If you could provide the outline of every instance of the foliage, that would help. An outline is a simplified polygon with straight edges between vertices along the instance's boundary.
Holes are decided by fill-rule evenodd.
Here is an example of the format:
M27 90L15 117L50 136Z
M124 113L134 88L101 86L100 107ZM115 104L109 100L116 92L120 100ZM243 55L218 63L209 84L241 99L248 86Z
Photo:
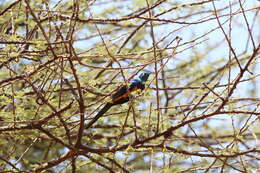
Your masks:
M0 171L21 172L102 172L215 172L257 172L260 157L259 142L260 131L259 126L260 81L259 54L259 4L258 0L244 1L239 0L229 1L198 0L194 1L137 0L103 1L64 0L16 0L0 2L0 140ZM127 84L143 71L152 72L144 92L134 95L129 103L113 107L89 129L83 127L110 100L110 96L121 86Z

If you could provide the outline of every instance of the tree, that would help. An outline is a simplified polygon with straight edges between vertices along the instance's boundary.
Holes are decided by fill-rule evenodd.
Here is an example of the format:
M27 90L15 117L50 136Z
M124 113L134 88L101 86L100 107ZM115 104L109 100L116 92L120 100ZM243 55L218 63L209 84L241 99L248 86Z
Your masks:
M260 134L259 123L259 86L259 4L257 0L244 1L240 0L228 1L200 0L193 1L139 0L130 1L126 0L121 1L45 0L17 0L15 1L2 1L0 11L0 49L1 55L0 70L0 170L14 172L146 172L253 172L259 170L259 138ZM143 71L152 72L144 92L133 95L128 103L113 107L88 130L84 127L110 99L111 95L121 86L126 84Z

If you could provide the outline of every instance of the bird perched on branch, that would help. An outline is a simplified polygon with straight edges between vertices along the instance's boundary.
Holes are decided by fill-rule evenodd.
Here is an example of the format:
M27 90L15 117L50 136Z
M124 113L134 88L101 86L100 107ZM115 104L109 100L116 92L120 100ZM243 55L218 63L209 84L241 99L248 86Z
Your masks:
M150 74L151 73L146 73L142 73L138 78L133 79L129 87L125 85L120 88L117 92L112 95L112 101L107 103L98 113L85 127L85 129L87 129L91 127L101 116L109 110L112 106L125 103L129 101L132 93L136 91L143 91L145 88L145 83L147 80Z

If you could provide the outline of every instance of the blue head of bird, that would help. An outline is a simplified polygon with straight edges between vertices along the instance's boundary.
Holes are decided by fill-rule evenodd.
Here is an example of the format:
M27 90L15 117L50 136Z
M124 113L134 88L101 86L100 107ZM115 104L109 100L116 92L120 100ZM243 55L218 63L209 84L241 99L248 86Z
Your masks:
M151 73L145 72L143 73L139 76L139 78L143 84L144 83L147 81L150 74Z

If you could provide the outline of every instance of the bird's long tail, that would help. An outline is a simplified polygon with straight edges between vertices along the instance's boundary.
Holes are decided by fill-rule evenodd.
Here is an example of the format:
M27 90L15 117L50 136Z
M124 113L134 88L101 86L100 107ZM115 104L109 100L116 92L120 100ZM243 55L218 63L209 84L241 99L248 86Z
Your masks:
M97 114L85 127L85 129L87 129L91 127L99 118L111 108L114 104L110 103L107 103Z

